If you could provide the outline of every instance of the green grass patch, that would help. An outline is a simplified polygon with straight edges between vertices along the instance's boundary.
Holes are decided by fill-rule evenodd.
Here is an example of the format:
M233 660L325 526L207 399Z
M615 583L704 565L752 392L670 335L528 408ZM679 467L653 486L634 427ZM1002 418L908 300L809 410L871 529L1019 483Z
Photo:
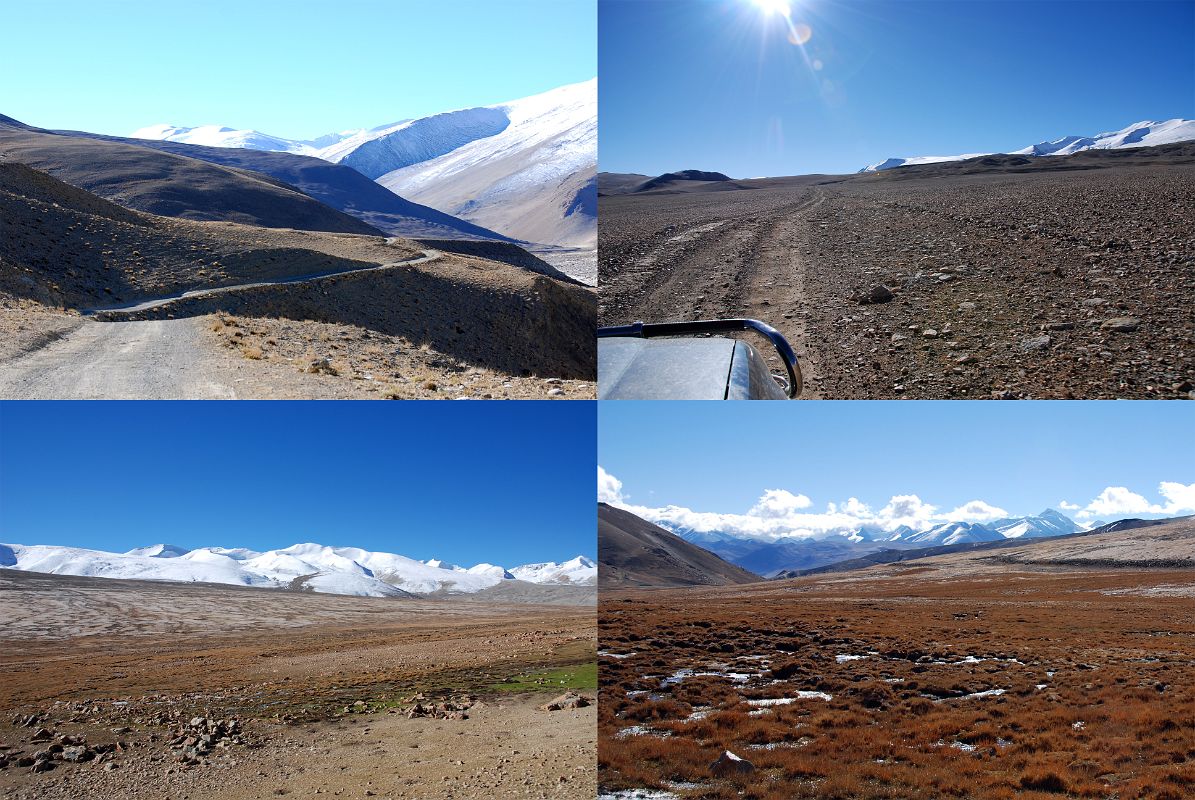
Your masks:
M504 681L490 685L490 689L501 692L543 692L562 691L567 689L582 690L597 690L597 661L569 666L530 672L511 677Z

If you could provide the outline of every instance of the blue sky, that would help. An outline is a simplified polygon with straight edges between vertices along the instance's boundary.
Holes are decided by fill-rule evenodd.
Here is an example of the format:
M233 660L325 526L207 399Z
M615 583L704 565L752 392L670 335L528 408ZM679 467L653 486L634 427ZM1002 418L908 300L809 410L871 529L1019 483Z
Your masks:
M971 401L818 402L814 403L756 403L747 414L743 403L657 403L609 402L599 404L599 465L620 484L624 503L652 508L674 505L700 513L746 515L769 488L810 501L792 506L802 513L822 513L830 501L841 507L852 497L878 511L894 496L916 496L943 515L977 500L1014 515L1033 514L1068 501L1067 513L1075 518L1097 498L1104 498L1087 520L1159 515L1128 510L1133 503L1120 492L1104 493L1110 487L1122 487L1159 507L1167 504L1157 489L1164 482L1186 486L1180 499L1195 505L1195 463L1191 461L1190 442L1195 440L1195 405L1175 402L1052 401L1007 403ZM967 521L984 521L982 512ZM1174 513L1195 513L1194 506Z
M1090 135L1144 120L1195 116L1195 2L1154 0L1127 2L1019 2L1012 0L789 0L792 22L804 44L792 46L783 15L763 12L754 0L600 0L600 166L603 171L654 174L680 169L720 170L734 177L850 172L890 157L1010 150L1070 134Z
M210 545L271 549L305 541L394 552L420 559L439 558L468 566L484 561L505 566L595 554L593 483L595 440L593 403L524 402L475 403L293 402L250 403L84 402L7 402L0 404L0 542L68 545L116 551L163 541L191 548Z
M340 0L331 3L296 0L205 0L201 3L152 0L56 0L4 4L5 43L0 50L0 73L5 76L0 112L34 126L126 135L143 126L162 122L182 125L221 124L295 138L308 138L342 129L368 127L452 109L503 102L596 76L596 10L594 0Z

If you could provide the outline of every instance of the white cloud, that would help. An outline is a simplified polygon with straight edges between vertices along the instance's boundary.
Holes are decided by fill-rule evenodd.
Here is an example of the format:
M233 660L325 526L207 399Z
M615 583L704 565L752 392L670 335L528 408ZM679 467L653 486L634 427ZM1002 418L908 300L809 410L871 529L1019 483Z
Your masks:
M598 498L672 530L722 534L734 537L770 541L782 539L805 539L852 533L864 527L891 531L903 525L920 531L944 522L983 522L1011 516L1009 512L982 499L972 500L947 512L913 494L893 495L883 507L875 509L853 497L841 502L828 502L823 511L815 510L809 496L782 489L767 489L745 513L726 513L694 510L683 506L669 505L660 507L631 504L624 493L622 482L598 466ZM1077 514L1079 522L1099 517L1110 518L1134 514L1175 515L1195 512L1195 485L1163 481L1157 491L1166 503L1154 503L1124 487L1108 487L1086 507L1066 502L1059 503L1060 509Z
M1004 509L989 504L981 500L973 500L944 515L946 520L957 522L979 522L995 520L1010 516Z
M784 517L798 510L807 508L812 505L812 501L806 495L795 495L786 490L778 489L767 489L748 514L768 518Z
M930 521L938 518L936 506L924 502L916 495L900 495L892 497L887 505L879 511L877 521L883 528L894 528L903 525L916 529L927 527Z
M598 464L597 471L597 491L598 501L614 505L623 505L622 482L618 479L604 470L602 466Z
M1177 515L1187 513L1195 512L1195 483L1185 485L1177 482L1161 482L1159 486L1159 493L1168 501L1165 513Z
M1166 515L1171 516L1195 512L1195 484L1183 484L1175 482L1160 482L1157 492L1167 501L1163 504L1150 502L1145 497L1122 486L1105 488L1101 493L1079 512L1078 516L1087 518L1104 517L1132 514Z

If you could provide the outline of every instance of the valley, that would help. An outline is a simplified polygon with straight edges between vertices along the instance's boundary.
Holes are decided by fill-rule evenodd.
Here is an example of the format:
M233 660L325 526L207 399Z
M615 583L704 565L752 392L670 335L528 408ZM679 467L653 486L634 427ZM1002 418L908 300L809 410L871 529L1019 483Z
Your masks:
M1195 743L1195 633L1189 612L1195 591L1195 524L1187 517L1087 536L1038 540L991 552L956 553L857 571L730 586L604 591L599 608L600 675L599 778L602 798L905 798L1186 797L1195 783L1189 760Z
M594 292L514 244L446 241L439 247L382 232L258 174L234 171L150 149L28 130L0 120L0 227L0 330L7 332L0 358L0 395L10 398L592 398ZM116 148L112 173L80 171L98 148ZM105 192L111 200L32 168L23 159ZM120 169L141 170L139 182L122 179ZM165 170L155 181L144 180L146 170ZM36 135L37 154L20 143Z
M568 699L561 710L540 709L557 695L592 696L595 623L591 607L438 599L356 597L244 587L48 575L0 569L0 606L6 619L0 663L6 678L0 693L0 794L10 798L161 797L164 789L193 798L249 798L316 794L394 797L473 797L485 794L532 798L593 798L594 706Z

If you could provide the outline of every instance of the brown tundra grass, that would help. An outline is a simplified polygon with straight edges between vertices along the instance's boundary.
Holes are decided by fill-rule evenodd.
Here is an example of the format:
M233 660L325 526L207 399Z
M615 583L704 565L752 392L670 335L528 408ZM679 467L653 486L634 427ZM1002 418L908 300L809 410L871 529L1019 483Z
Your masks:
M924 573L880 581L817 579L713 589L604 592L599 611L601 648L612 655L600 658L599 765L602 790L653 789L684 798L771 800L794 798L884 798L908 800L944 798L1166 800L1195 797L1195 603L1189 598L1103 593L1108 590L1160 584L1195 584L1195 573L1118 570L939 579ZM725 748L754 763L751 774L715 779L708 767ZM792 700L775 706L748 702L768 699Z

